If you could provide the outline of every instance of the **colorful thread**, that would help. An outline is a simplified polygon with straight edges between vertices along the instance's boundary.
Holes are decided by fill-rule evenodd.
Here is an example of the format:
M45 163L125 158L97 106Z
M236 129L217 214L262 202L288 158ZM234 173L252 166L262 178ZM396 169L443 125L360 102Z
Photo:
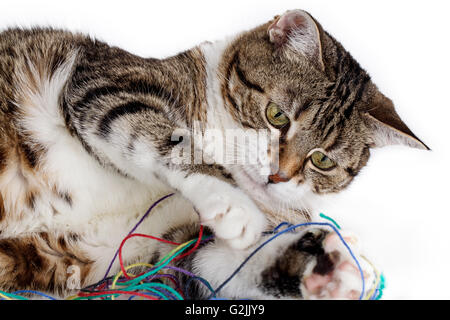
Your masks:
M178 300L189 299L189 288L193 281L200 281L211 293L208 299L220 299L215 296L235 277L254 255L269 243L278 237L299 227L312 226L327 226L333 229L347 249L358 267L362 281L360 300L377 300L381 298L385 284L384 276L373 265L370 261L363 257L373 268L375 275L375 283L366 295L366 285L362 269L358 260L338 230L342 229L335 220L321 213L320 217L331 222L311 222L294 225L284 222L279 225L271 232L272 236L256 248L223 283L214 290L208 281L184 269L169 265L171 262L179 260L193 253L202 242L212 240L212 236L203 236L203 226L200 226L198 238L186 242L181 244L145 234L133 233L149 214L159 203L173 195L173 193L161 198L151 205L143 216L122 241L107 269L105 275L102 280L95 284L82 289L77 294L65 299L72 300L80 300L101 299L114 300L118 297L129 295L128 301L138 297L142 299L155 300ZM158 262L154 265L143 263L137 263L125 266L123 262L122 250L125 242L134 237L141 237L166 243L177 247L172 250ZM42 292L30 290L22 290L11 293L0 291L0 300L29 300L19 294L34 294L50 300L59 300ZM180 286L181 281L173 274L164 273L165 268L189 276L184 288ZM114 277L107 277L117 256L119 258L120 270ZM128 271L136 268L147 269L136 276ZM167 279L173 284L174 288L158 281L161 279ZM278 231L285 226L284 230Z
M320 213L319 215L320 217L330 221L331 222L335 225L337 229L341 230L341 228L337 223L335 220L330 217L325 215L326 214Z
M172 193L162 197L153 203L146 212L128 234L129 235L133 233L145 219L150 213L153 209L155 207L161 202L166 199L174 195L174 193ZM109 266L108 267L104 277L104 279L107 277L118 254L119 253L119 249L118 249L115 254Z

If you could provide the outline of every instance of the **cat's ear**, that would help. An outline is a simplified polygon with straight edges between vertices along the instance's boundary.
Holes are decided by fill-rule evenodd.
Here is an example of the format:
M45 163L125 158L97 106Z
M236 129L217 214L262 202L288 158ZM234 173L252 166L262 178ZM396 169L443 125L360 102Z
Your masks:
M383 95L379 94L372 105L362 114L371 133L370 132L371 145L374 147L382 147L388 145L400 144L412 147L426 150L430 150L408 127L401 119L395 110L392 101Z
M319 27L313 18L306 12L302 10L291 10L275 18L274 22L269 26L268 31L270 41L278 47L286 47L305 56L322 71L324 70L324 65L322 57L322 50Z

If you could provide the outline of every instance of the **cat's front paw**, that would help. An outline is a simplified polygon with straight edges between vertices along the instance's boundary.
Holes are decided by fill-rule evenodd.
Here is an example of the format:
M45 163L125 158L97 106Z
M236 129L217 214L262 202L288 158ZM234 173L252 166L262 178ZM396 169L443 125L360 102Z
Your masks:
M361 273L352 257L336 232L329 232L319 229L314 229L306 233L299 243L299 246L303 246L303 250L310 251L315 256L307 266L303 274L301 285L302 296L307 299L356 299L360 298L362 290L362 282ZM356 237L351 235L342 236L357 258L362 270L367 291L367 285L373 281L373 273L370 267L365 260L361 259L358 253L358 241Z
M256 243L260 238L266 226L266 219L264 215L252 201L244 195L238 194L231 195L227 194L212 194L202 201L201 205L197 207L200 215L201 223L212 228L216 237L225 241L230 246L237 249L245 249Z

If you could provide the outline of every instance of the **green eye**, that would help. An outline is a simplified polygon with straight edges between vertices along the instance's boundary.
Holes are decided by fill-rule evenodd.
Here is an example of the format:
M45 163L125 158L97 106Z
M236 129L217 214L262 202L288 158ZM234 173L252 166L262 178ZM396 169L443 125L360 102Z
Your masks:
M286 115L280 108L279 106L272 102L268 105L268 106L266 110L266 116L271 125L278 129L283 127L287 124L288 124L290 120L289 119Z
M328 157L320 151L316 151L312 153L310 158L311 158L312 163L318 168L322 170L329 170L335 167L335 163Z

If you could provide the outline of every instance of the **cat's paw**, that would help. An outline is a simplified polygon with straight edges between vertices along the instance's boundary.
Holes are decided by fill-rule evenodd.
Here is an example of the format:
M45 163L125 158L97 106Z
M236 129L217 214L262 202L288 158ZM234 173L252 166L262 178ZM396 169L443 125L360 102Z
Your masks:
M243 194L213 194L203 200L200 206L197 207L197 211L199 211L201 223L212 228L216 237L225 241L230 247L238 249L245 249L256 243L260 238L266 226L266 219L264 215L252 201Z
M337 233L329 232L319 229L312 229L303 236L298 245L303 246L303 250L308 251L315 256L307 266L303 274L301 285L302 296L307 299L357 299L361 296L362 288L362 281L361 274L354 260L345 246L339 237ZM364 281L367 287L373 280L373 272L367 262L359 257L359 245L358 240L354 235L344 235L342 236L357 258L363 271Z

